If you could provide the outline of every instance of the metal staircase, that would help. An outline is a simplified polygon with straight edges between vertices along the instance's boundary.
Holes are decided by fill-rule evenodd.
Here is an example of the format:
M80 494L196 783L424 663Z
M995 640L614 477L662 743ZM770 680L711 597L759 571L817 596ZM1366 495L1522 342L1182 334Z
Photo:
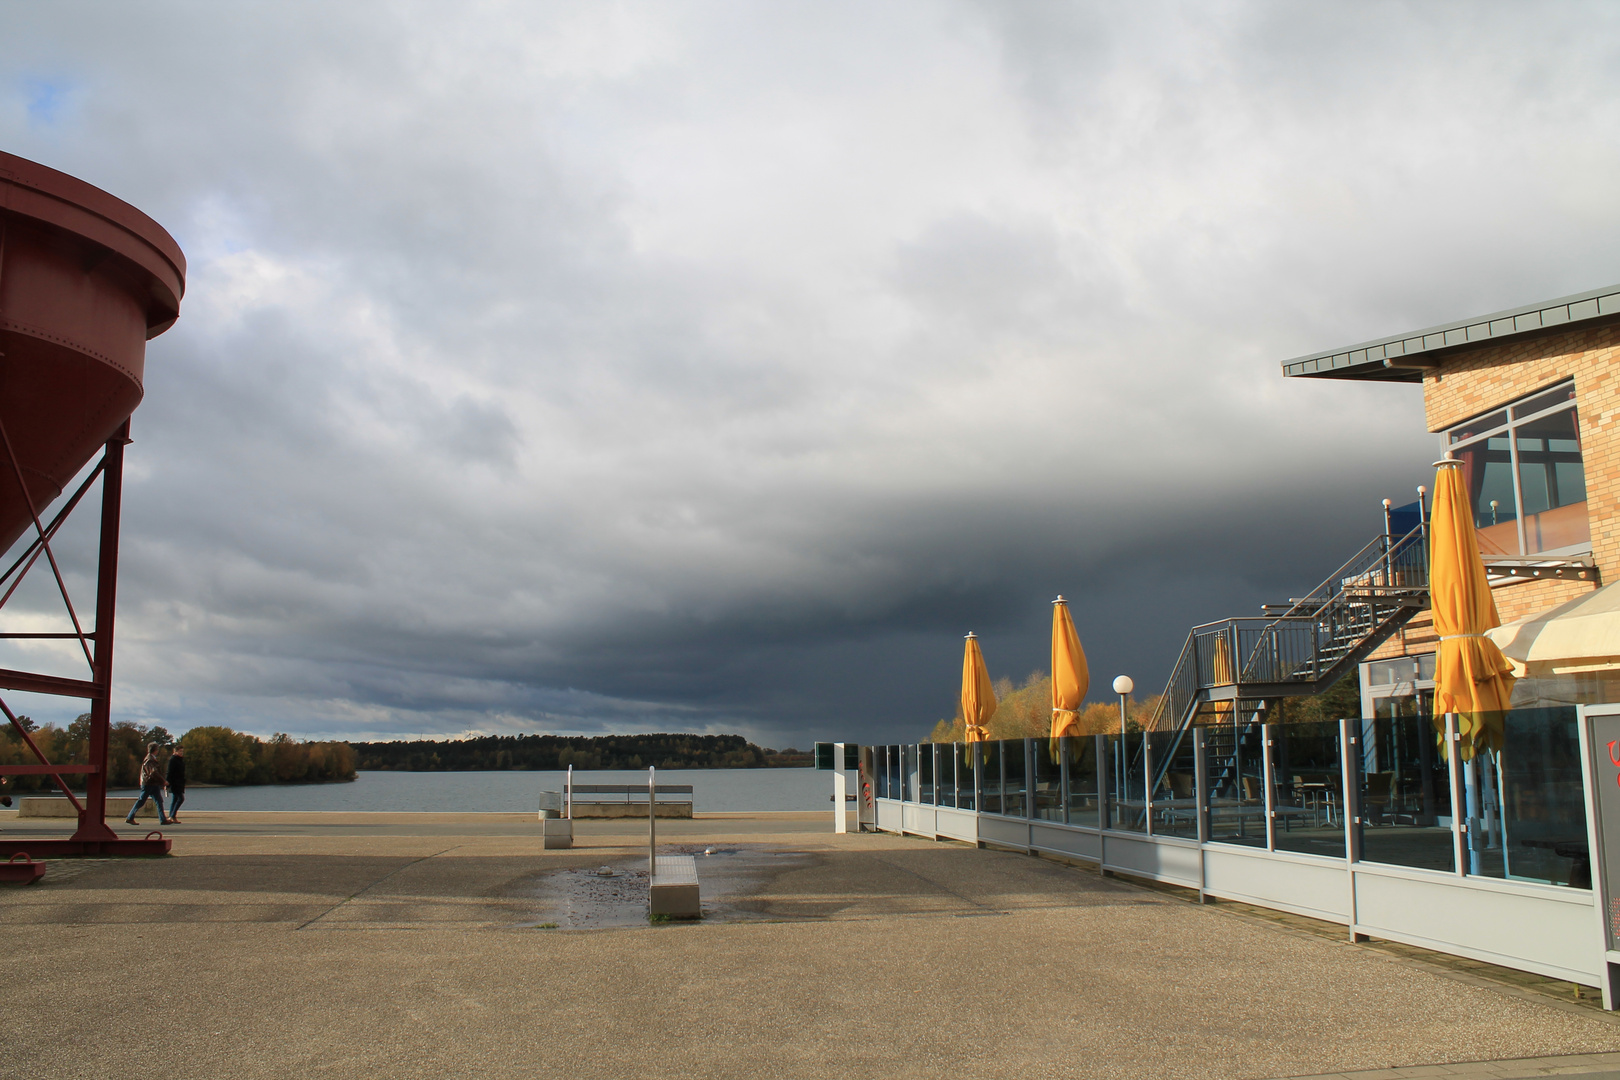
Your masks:
M1267 605L1261 618L1231 618L1192 629L1148 729L1181 734L1203 718L1229 730L1264 709L1265 701L1279 697L1312 695L1326 689L1355 666L1429 603L1426 533L1421 527L1401 536L1379 535L1307 595L1283 605Z

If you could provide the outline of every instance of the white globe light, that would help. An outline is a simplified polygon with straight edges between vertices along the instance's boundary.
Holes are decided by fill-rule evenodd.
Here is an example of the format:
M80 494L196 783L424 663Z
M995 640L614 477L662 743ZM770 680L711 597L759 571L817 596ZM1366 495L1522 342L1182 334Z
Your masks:
M1133 692L1134 686L1133 680L1128 676L1122 675L1115 678L1112 685L1115 694L1128 695Z

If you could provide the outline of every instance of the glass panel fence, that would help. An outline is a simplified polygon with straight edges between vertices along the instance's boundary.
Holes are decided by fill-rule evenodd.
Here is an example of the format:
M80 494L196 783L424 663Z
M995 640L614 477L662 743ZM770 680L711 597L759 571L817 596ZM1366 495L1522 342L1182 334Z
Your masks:
M956 773L958 760L961 755L960 746L954 743L936 744L936 777L937 805L951 807L956 806Z
M1097 738L1092 736L1062 738L1060 753L1067 759L1068 771L1068 824L1095 828L1100 826L1100 802L1098 780Z
M1033 803L1033 818L1050 821L1064 821L1064 813L1062 782L1062 768L1063 740L1037 739L1033 741L1032 754L1033 771L1030 784Z
M1591 871L1575 706L1513 710L1505 715L1503 749L1498 753L1483 753L1462 765L1465 818L1468 822L1468 872L1485 876L1591 888Z
M998 741L988 741L977 744L979 751L981 799L980 812L992 814L1002 814L1002 774L1001 770L1002 744Z
M918 748L916 744L906 744L902 747L903 761L903 796L906 802L917 802Z
M922 744L919 748L918 771L918 802L931 806L935 802L934 785L934 776L935 772L934 759L936 747L932 744Z
M1009 816L1026 817L1026 752L1028 748L1028 740L1005 740L1000 744L1004 767L1005 784L1003 800L1003 813Z
M1266 844L1264 785L1263 726L1251 718L1246 723L1242 718L1225 720L1205 728L1206 756L1209 790L1209 837L1212 841L1260 847Z
M873 781L873 793L875 798L887 798L887 758L888 748L884 746L875 746L873 750L873 762L874 766Z
M955 758L957 778L957 808L965 810L972 810L976 809L975 788L975 761L979 756L974 749L981 744L955 743Z
M889 798L898 799L902 798L902 784L901 779L902 773L901 746L891 744L888 748L889 778Z
M1340 724L1336 721L1271 726L1274 793L1274 849L1344 858L1345 836L1340 748Z
M1147 750L1146 733L1121 736L1109 736L1109 746L1112 757L1110 777L1111 828L1141 832L1146 831L1145 764Z
M1154 834L1196 839L1198 835L1198 806L1195 781L1196 773L1194 733L1188 728L1179 733L1157 732L1148 736L1152 775L1154 783L1151 809Z
M1360 722L1359 769L1360 848L1362 861L1452 872L1456 868L1451 824L1451 800L1448 764L1440 752L1440 738L1430 718L1417 714L1414 700L1408 698L1380 700L1377 705L1380 716Z

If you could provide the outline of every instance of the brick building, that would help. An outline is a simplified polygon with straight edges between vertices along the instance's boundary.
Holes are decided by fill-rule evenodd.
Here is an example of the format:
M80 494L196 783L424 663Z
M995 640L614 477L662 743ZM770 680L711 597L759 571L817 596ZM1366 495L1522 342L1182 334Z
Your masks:
M1422 384L1428 429L1439 437L1438 455L1448 450L1463 460L1483 556L1503 622L1536 615L1620 579L1620 388L1615 361L1620 352L1620 285L1298 358L1282 364L1287 377L1389 381ZM1418 616L1360 665L1363 711L1366 717L1408 715L1421 708L1432 683L1435 637L1427 612ZM1611 674L1587 671L1581 680L1552 687L1527 681L1522 690L1543 700L1615 700L1620 694L1620 669Z

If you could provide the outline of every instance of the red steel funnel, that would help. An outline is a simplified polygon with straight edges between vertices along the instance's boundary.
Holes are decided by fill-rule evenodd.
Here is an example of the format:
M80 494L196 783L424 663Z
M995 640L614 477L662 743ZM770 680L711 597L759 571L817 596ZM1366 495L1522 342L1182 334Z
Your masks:
M126 421L143 396L145 343L175 323L184 286L185 259L178 245L164 229L136 208L77 178L0 151L0 426L7 438L0 442L0 553L33 525L32 512L41 513ZM25 481L27 497L16 482L12 453Z

